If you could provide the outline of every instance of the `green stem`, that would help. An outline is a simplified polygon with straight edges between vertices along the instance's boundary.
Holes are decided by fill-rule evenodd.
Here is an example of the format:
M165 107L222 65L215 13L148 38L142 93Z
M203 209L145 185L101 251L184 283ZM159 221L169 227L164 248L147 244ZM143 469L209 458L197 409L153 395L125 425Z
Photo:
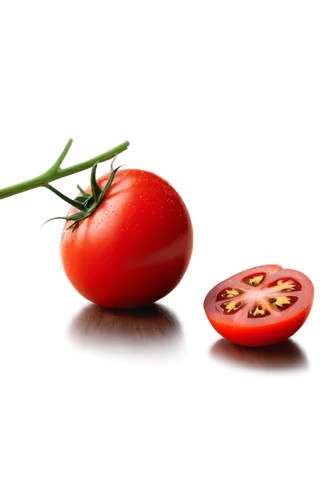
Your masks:
M55 188L51 185L48 184L44 187L46 187L53 192L62 199L66 202L75 207L79 210L84 210L85 212L86 208L84 204L83 206L83 203L78 202L69 198L60 192Z
M59 169L69 150L73 142L73 139L69 139L63 151L55 163L49 170L49 172L55 172Z
M68 176L92 167L94 164L103 162L111 159L127 149L130 143L127 141L108 151L85 162L63 169L60 167L72 144L73 140L71 138L67 143L63 151L56 162L51 168L41 175L15 185L0 189L0 200L38 187L48 187L49 183L66 176Z

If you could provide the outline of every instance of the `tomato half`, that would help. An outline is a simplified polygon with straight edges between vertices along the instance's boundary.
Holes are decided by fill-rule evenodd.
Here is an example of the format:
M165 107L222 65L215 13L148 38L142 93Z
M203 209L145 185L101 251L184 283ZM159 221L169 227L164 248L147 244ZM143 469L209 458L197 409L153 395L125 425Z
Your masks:
M63 232L61 243L61 256L64 270L69 280L78 292L90 301L102 306L117 308L127 308L150 304L160 299L176 287L182 278L187 268L191 257L193 242L193 234L191 220L187 209L181 197L169 183L152 172L134 169L125 169L117 172L113 182L101 204L92 215L81 221L74 233L70 229ZM110 174L106 174L96 181L102 190ZM78 209L72 208L68 214L74 214ZM64 230L73 222L67 221ZM91 193L90 187L85 192Z
M314 288L310 279L299 271L285 269L277 265L267 265L249 269L233 276L215 286L207 295L204 302L204 308L209 321L218 333L233 343L246 346L263 346L283 341L289 338L303 325L309 314L312 306L314 295Z

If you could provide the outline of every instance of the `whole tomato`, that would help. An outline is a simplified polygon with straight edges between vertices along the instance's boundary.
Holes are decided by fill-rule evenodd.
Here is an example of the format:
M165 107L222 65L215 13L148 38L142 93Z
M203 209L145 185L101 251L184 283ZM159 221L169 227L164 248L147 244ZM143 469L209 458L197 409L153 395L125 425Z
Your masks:
M75 230L68 229L72 221L66 221L61 241L61 257L64 270L70 282L79 293L87 299L101 306L116 308L129 308L153 303L171 292L179 283L188 267L192 252L193 242L193 233L191 221L188 211L182 199L173 187L165 180L153 173L136 169L125 169L118 171L102 202L90 216L80 222ZM98 186L103 190L111 174L106 174L97 180ZM74 215L78 210L72 207L68 215ZM84 192L91 194L90 186Z

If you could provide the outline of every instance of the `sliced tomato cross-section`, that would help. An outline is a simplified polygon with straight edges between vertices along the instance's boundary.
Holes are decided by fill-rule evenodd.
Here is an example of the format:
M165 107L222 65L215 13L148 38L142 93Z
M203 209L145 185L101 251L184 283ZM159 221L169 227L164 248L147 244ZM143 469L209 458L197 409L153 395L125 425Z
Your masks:
M262 346L284 341L294 334L304 323L310 313L314 296L314 288L310 279L299 271L284 269L278 265L267 265L252 268L237 274L216 285L207 295L204 302L204 308L209 321L218 333L233 343L246 346Z

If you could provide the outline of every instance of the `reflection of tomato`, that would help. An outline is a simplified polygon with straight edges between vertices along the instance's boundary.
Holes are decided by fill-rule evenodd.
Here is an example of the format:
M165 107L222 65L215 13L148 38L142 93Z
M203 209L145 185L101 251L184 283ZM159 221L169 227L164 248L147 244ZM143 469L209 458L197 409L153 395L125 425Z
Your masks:
M166 295L180 282L188 266L192 251L193 235L190 217L184 202L176 191L164 180L153 173L134 169L125 169L118 172L102 203L91 216L81 221L77 229L73 232L69 230L63 233L61 244L61 256L65 272L69 280L79 293L89 300L102 306L118 308L133 307L154 302ZM97 181L102 190L110 175L106 174ZM70 214L77 212L77 208L71 208ZM66 221L65 228L71 225L72 221ZM89 187L85 192L92 193Z
M182 321L176 311L165 304L154 304L148 307L126 310L108 309L83 301L67 320L65 327L65 341L74 351L91 356L104 359L110 359L132 363L141 363L159 365L180 364L187 352L187 339Z
M249 346L264 346L285 340L291 336L303 325L309 314L312 306L314 295L313 283L303 274L295 270L285 269L277 265L268 265L249 269L233 276L215 286L207 295L204 302L205 312L210 322L217 332L230 341L240 345Z
M247 347L235 345L220 337L216 337L207 345L206 354L208 360L215 365L235 373L244 373L248 375L258 375L264 377L297 377L307 375L311 369L311 361L302 341L298 338L290 339L271 346L261 347Z

